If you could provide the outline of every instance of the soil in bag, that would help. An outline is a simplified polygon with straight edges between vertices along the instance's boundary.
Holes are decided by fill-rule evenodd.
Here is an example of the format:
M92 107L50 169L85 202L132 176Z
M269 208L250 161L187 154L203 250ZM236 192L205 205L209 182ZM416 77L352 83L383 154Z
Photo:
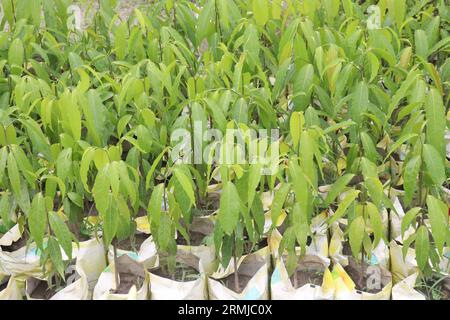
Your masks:
M238 269L238 274L237 281L238 285L236 285L236 281L235 272L226 277L220 280L227 288L238 293L242 293L242 292L250 281L258 271L260 268L264 266L265 262L264 258L259 255L249 255L244 258Z
M298 260L296 268L292 275L290 277L291 285L296 289L300 288L306 284L310 284L319 286L322 284L325 268L323 264L317 256L306 255ZM287 256L284 256L283 259L285 266L287 261Z
M15 242L14 242L9 246L1 246L1 249L6 252L13 252L20 249L21 248L26 246L29 239L29 235L25 232L24 232L21 237L20 239Z
M141 233L137 233L132 236L134 237L130 237L117 243L117 248L121 250L137 252L140 248L143 242L148 239L149 236L145 234Z
M378 265L370 265L365 262L361 268L361 263L356 261L352 256L348 258L349 263L344 269L353 281L355 283L356 289L360 291L374 294L378 293L391 281L391 277L389 273Z
M450 277L448 276L444 278L441 276L434 275L426 279L418 280L417 284L415 289L424 294L427 300L450 300Z
M54 275L51 279L50 283L45 280L34 279L37 283L29 294L30 297L34 299L47 300L51 298L59 291L66 287L67 283L63 281L59 278L57 279Z
M117 294L127 294L134 284L138 290L141 288L145 280L145 275L144 268L137 262L129 257L129 256L125 254L117 258L117 268L119 275L119 285L116 290L112 289L111 292Z
M151 271L151 273L165 278L180 282L192 281L197 280L200 276L199 272L194 268L184 263L180 262L176 262L175 268L171 272L167 267L160 267Z
M175 263L174 268L169 269L169 263L168 259L173 259L173 257L160 257L160 267L150 270L152 274L169 279L180 282L193 281L197 280L200 276L199 269L199 258L191 253L182 251L178 251L175 259Z
M211 220L206 218L194 217L188 231L189 233L189 242L178 232L176 241L177 245L184 245L199 246L205 243L205 237L212 234L214 229L214 224Z
M4 281L4 282L0 284L0 292L4 290L4 288L5 290L8 284L9 278L9 277Z

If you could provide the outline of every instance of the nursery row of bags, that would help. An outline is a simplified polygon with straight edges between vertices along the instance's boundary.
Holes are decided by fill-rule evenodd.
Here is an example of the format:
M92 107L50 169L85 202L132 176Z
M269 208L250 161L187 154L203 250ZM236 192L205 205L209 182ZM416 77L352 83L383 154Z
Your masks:
M368 299L381 300L450 298L450 248L446 248L444 256L440 264L441 278L427 287L421 282L414 250L409 247L405 255L402 249L402 231L401 222L405 215L399 201L395 198L394 203L399 214L392 215L390 220L387 209L383 213L383 224L390 224L390 244L382 240L374 250L362 260L354 258L342 230L348 219L337 220L328 231L325 221L332 212L324 212L313 219L311 226L312 235L305 254L295 261L295 271L289 275L286 267L290 258L286 252L280 255L279 249L284 216L273 226L268 218L265 227L268 236L260 244L244 254L236 261L238 273L233 259L226 268L215 265L214 247L206 245L203 240L212 232L216 214L194 218L191 231L196 243L191 245L177 245L176 266L173 273L169 273L164 258L159 256L145 217L137 219L138 231L132 243L127 243L114 249L111 245L107 253L101 239L93 239L73 244L73 258L70 262L61 247L61 254L67 263L64 282L55 277L47 278L40 264L40 253L34 244L11 251L22 241L18 224L0 239L0 278L1 284L0 299L109 299L117 300L174 299L200 300L205 299L246 299L257 300L272 299L297 300L324 299ZM270 217L270 209L265 216Z
M81 11L67 0L1 0L0 63L0 271L3 297L57 298L82 288L82 298L157 298L184 292L171 286L196 283L195 298L273 298L310 297L325 298L447 298L449 233L448 222L449 133L450 40L448 26L450 11L445 1L381 0L377 1L327 0L241 0L155 1L124 18L115 11L117 0L94 1L96 9L85 13L91 18L80 24ZM264 159L276 164L274 172L261 174L262 164L220 163L228 145L226 132L237 129L247 133L278 131L273 140L250 136L248 144L265 153ZM213 212L208 230L198 237L193 237L193 218L200 211ZM220 202L207 200L209 185L218 184ZM179 132L191 149L177 153ZM217 132L220 137L207 147L204 137ZM199 164L188 156L206 155Z

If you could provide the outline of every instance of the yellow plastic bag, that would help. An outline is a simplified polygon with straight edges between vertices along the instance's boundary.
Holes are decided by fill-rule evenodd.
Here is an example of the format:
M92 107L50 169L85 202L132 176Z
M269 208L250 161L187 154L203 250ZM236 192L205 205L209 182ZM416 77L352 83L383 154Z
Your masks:
M402 246L397 244L393 239L390 244L391 269L391 271L393 278L393 283L395 284L401 281L409 276L418 272L418 267L416 262L414 249L408 247L408 250L405 259L403 259Z
M374 275L378 277L381 275L380 281L381 291L374 293L363 292L356 289L355 283L341 265L338 263L335 264L332 272L332 276L334 281L334 296L335 300L389 300L390 298L392 286L392 278L389 271L380 266L381 271L380 275Z
M306 255L306 256L302 258L301 264L313 270L319 270L324 273L321 286L307 283L296 289L289 278L283 259L279 258L275 260L275 267L271 277L271 300L330 300L334 298L334 285L331 273L328 268L328 264L324 263L323 259L319 257Z
M226 268L221 267L208 278L208 284L209 300L265 300L269 299L269 273L270 256L269 247L265 247L255 252L244 256L243 256L237 261L237 265L240 275L249 277L250 279L240 293L234 291L226 287L220 280L225 278L233 274L236 269L232 260Z

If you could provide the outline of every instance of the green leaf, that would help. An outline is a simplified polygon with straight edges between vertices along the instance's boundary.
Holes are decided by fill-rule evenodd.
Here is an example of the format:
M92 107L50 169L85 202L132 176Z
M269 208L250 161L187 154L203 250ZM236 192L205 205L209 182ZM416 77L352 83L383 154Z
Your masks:
M428 231L426 227L423 225L418 228L418 229L416 233L415 248L416 258L418 266L421 270L424 270L428 262L429 252L430 248Z
M255 164L250 165L249 172L247 198L248 210L249 208L249 211L253 204L254 199L256 194L256 190L260 182L261 178L261 171L262 165L259 163Z
M364 184L368 191L373 201L377 207L380 207L383 197L383 186L381 182L378 177L377 166L367 158L363 157L361 160L362 169L365 182Z
M116 235L118 227L119 217L118 205L114 200L112 193L108 193L106 197L107 207L102 213L101 211L101 216L103 223L103 240L106 247L110 245L113 239Z
M3 182L3 178L4 176L7 163L8 155L8 151L6 146L2 148L0 152L0 184L2 180Z
M301 250L301 255L306 254L306 248L308 236L310 233L310 229L308 223L308 219L307 212L304 211L298 202L296 202L292 210L291 215L292 213L293 229L298 243L299 243Z
M411 203L415 191L417 186L417 181L421 164L421 160L420 156L413 156L410 160L406 162L404 169L403 177L404 181L404 186L405 194L404 199L405 205L409 205Z
M28 225L30 232L31 237L33 238L37 245L39 249L43 250L43 240L44 236L47 226L47 216L45 200L42 193L37 193L34 197L32 201L28 218Z
M90 166L90 165L94 158L96 149L92 147L88 147L84 152L80 163L80 177L84 187L86 191L90 192L90 189L87 183L88 179L88 173Z
M92 191L94 197L95 203L97 209L101 214L107 211L109 206L108 197L111 192L111 185L109 171L109 166L105 166L97 175Z
M2 8L3 13L7 20L10 27L11 28L14 24L14 15L13 6L14 2L11 0L2 0L1 2Z
M367 84L363 80L356 85L356 86L352 94L352 99L350 104L349 113L350 118L359 126L361 125L361 115L367 111L369 103L369 96Z
M12 190L16 196L17 197L19 197L21 193L21 189L20 185L21 183L20 179L19 172L16 161L12 153L8 153L7 163L7 167L8 175L10 183Z
M303 128L305 120L302 112L294 112L291 114L290 123L290 132L293 143L293 147L294 151L298 151L301 132L303 131Z
M377 163L376 162L378 158L378 154L374 143L371 137L365 132L361 132L361 140L364 150L364 154L366 158L375 163Z
M21 74L22 70L22 66L24 62L24 47L22 42L19 38L15 38L12 42L8 51L8 61L12 68L12 73L16 75L17 75Z
M312 196L310 190L308 186L308 182L305 175L303 170L295 159L291 158L289 161L289 175L296 198L296 199L301 205L303 210L309 214L310 204Z
M446 154L445 130L446 126L446 112L444 107L443 102L442 96L436 88L431 88L429 92L426 96L425 105L424 104L426 118L427 122L426 139L427 143L433 146L438 152L439 157L435 160L437 161L439 160L444 161Z
M279 189L275 192L274 198L272 202L271 208L272 228L275 228L276 226L277 221L283 207L283 205L290 190L291 185L288 183L281 183L281 185Z
M438 199L431 195L427 195L427 201L428 213L430 221L431 229L431 233L433 237L436 246L440 255L442 255L443 251L444 245L449 235L448 212L448 208L446 204Z
M445 168L441 157L437 150L433 146L429 144L423 144L423 156L427 171L428 174L431 178L434 184L441 186L446 179Z
M376 247L379 243L380 241L383 237L384 231L382 219L381 215L378 209L373 203L369 202L368 202L366 206L367 209L369 214L370 221L370 225L372 229L374 236L373 247Z
M417 134L411 133L403 135L396 141L396 142L389 147L388 153L385 158L385 160L388 159L391 154L407 141L411 139L412 138L417 136Z
M118 60L124 60L126 55L127 55L127 48L128 48L127 44L128 24L124 22L122 23L116 27L114 34L114 47L117 57Z
M64 266L62 258L61 250L60 246L55 238L51 237L50 237L48 241L48 250L50 258L56 270L63 279L65 278Z
M158 244L161 250L163 251L167 251L169 247L170 242L173 240L174 233L173 224L168 214L167 215L166 213L161 215L161 220L160 218L157 234Z
M365 232L365 222L363 217L361 216L357 216L352 222L349 228L349 241L352 252L354 257L357 258L361 250L362 245Z
M418 207L414 207L407 212L402 219L401 225L401 229L402 239L404 236L404 234L408 228L415 220L418 214L421 210L422 209Z
M4 194L0 195L0 217L2 220L2 225L7 226L8 230L11 225L10 211L10 202L9 195L7 194Z
M293 87L293 93L294 95L292 99L294 106L294 111L304 111L307 107L310 102L311 91L313 82L314 68L312 64L305 64L299 71L297 75L294 80Z
M48 216L51 229L52 230L61 246L70 260L72 259L72 236L70 231L68 227L65 223L59 216L57 213L50 211Z
M355 189L348 191L343 199L340 203L337 210L335 212L328 220L328 225L332 224L339 219L344 216L348 208L351 204L356 198L360 192L359 190L353 190Z
M153 177L153 173L155 172L156 168L164 155L169 149L167 146L166 148L164 148L154 161L150 169L147 174L146 179L146 189L148 190L150 187L151 180Z
M162 208L164 189L165 188L164 183L160 183L153 189L149 203L148 208L148 216L149 222L153 225L158 226L160 221Z
M257 25L262 26L264 26L268 20L269 13L268 6L268 1L264 0L253 0L252 5L253 12Z
M310 135L309 131L302 131L300 138L300 158L302 166L304 173L308 178L313 187L313 188L317 188L318 181L317 180L317 169L314 162L314 148L317 148L315 140Z
M325 206L329 206L332 202L333 203L337 196L342 193L342 192L347 185L352 179L354 176L354 174L343 174L345 175L339 177L333 184L330 188L330 189L325 199Z
M222 193L220 199L220 206L218 216L218 220L223 230L227 235L231 235L235 229L237 225L239 220L240 204L240 200L239 195L235 186L231 181L227 181L223 188Z
M214 8L215 0L208 0L204 5L201 11L197 20L197 35L196 33L197 42L199 43L205 38L212 34L214 31L214 24L213 24L215 12Z
M415 31L414 35L415 47L416 54L424 59L427 59L427 55L429 48L427 37L427 36L424 30L419 29Z
M192 185L192 181L190 181L188 177L178 168L175 168L174 171L175 176L181 185L183 189L188 196L188 197L191 202L191 204L195 205L196 201L195 200L194 190Z

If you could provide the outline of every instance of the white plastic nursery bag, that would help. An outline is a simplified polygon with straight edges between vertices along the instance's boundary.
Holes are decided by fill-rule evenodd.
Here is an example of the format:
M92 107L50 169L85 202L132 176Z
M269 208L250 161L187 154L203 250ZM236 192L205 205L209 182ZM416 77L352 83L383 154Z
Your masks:
M269 274L270 254L268 246L256 251L257 252L242 256L237 262L239 274L243 276L251 277L241 292L236 292L230 289L220 281L233 274L236 269L232 259L225 270L221 265L218 270L208 278L208 284L209 300L265 300L269 299Z
M183 279L179 281L175 279L172 279L156 274L155 271L150 270L150 296L151 300L206 300L208 297L207 291L206 276L204 272L202 272L202 266L198 257L191 252L179 249L177 252L176 261L184 264L199 273L197 279Z
M275 267L271 277L271 300L330 300L334 298L334 286L333 279L326 263L319 257L306 255L300 260L299 265L307 269L323 272L323 277L321 285L315 285L308 282L297 288L294 287L286 269L283 259L278 258L275 262Z

